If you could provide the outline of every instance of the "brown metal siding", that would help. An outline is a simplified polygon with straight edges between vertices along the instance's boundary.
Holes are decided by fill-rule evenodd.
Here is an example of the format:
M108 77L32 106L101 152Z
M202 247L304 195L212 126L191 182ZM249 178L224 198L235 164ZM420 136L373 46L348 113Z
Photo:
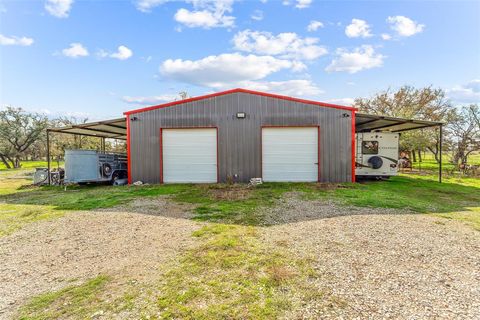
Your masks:
M351 111L331 108L245 93L230 94L129 115L138 118L138 121L130 121L131 174L133 182L140 181L151 183L160 183L160 155L159 128L190 127L218 127L219 177L221 182L226 182L228 177L238 173L239 181L248 182L251 177L261 177L261 126L291 126L320 125L320 181L325 182L351 182L351 118L342 116L346 113L350 115ZM236 119L236 112L246 112L247 119Z

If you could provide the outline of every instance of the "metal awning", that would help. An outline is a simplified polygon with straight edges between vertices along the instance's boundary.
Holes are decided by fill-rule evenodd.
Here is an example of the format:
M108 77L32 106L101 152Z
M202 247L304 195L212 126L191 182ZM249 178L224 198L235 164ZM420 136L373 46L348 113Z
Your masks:
M409 119L376 115L368 114L356 113L355 124L356 128L356 132L384 131L393 132L400 132L430 127L434 127L441 126L443 122Z
M126 140L127 135L126 130L126 118L118 118L116 119L106 120L100 121L67 126L63 127L55 128L48 128L46 131L88 136L94 137L115 139Z

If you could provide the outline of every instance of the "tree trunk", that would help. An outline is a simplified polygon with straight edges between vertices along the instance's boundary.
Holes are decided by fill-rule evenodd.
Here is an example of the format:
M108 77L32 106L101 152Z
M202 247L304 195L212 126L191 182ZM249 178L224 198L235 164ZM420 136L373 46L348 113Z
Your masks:
M2 155L0 155L0 159L7 169L11 169L11 167L6 158Z
M418 150L418 154L419 162L422 162L422 159L421 150Z
M14 168L20 168L21 166L19 157L16 157L14 161Z
M412 160L413 162L417 162L416 159L416 151L414 150L413 149L411 153L412 155Z

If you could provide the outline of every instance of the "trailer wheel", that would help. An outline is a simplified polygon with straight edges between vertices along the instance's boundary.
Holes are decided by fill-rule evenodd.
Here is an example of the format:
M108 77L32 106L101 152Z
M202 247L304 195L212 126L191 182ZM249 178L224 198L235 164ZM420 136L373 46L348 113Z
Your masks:
M105 177L106 177L110 176L112 172L112 168L110 164L109 163L106 163L102 164L102 171L104 172L102 172Z
M368 163L371 168L373 169L377 169L381 168L383 164L383 160L378 156L372 156L372 157L368 159Z

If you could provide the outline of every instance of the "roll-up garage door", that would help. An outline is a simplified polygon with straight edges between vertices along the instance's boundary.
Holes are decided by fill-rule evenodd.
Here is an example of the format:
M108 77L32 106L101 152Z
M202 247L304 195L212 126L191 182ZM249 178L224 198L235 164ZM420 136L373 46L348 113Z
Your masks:
M217 182L217 132L216 128L191 128L187 129L162 129L162 138L163 182L168 183L212 183Z
M318 181L318 145L319 131L318 127L277 127L273 128L262 128L262 172L264 181Z

